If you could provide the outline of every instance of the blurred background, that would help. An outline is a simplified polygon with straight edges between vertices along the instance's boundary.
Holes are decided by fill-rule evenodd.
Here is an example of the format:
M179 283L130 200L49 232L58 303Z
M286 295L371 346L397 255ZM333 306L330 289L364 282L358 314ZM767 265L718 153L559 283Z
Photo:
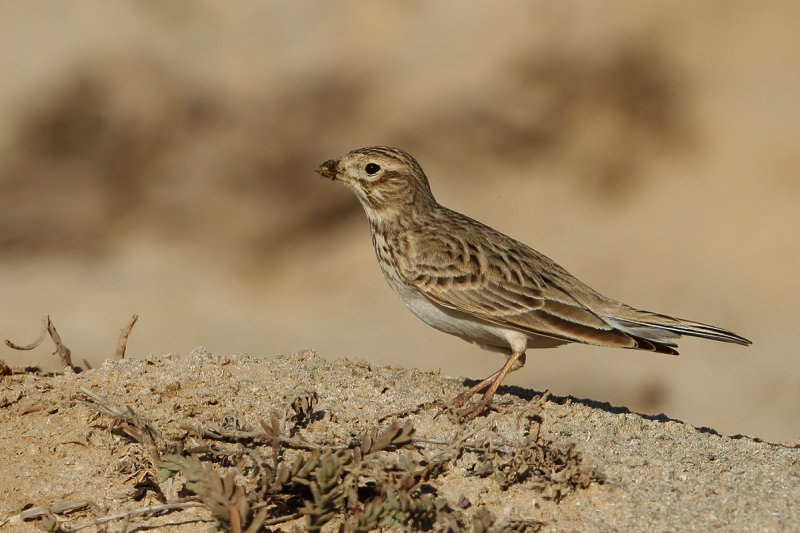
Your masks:
M245 352L266 357L312 347L327 358L357 357L381 364L412 366L480 379L500 367L503 358L426 327L406 310L382 280L361 208L349 191L314 174L317 164L357 147L386 143L407 149L422 163L439 201L532 245L602 292L635 306L727 327L755 341L750 348L686 338L679 358L581 346L529 352L528 364L507 382L661 414L728 433L794 441L800 438L800 358L797 353L800 276L800 40L798 3L585 1L484 3L457 1L340 2L88 1L77 3L3 2L0 9L0 336L24 344L38 336L41 316L49 313L76 362L84 358L96 365L113 354L119 332L134 312L140 316L128 344L128 356L188 351L200 344L216 354ZM0 346L0 358L13 365L33 363L58 368L49 343L29 353Z

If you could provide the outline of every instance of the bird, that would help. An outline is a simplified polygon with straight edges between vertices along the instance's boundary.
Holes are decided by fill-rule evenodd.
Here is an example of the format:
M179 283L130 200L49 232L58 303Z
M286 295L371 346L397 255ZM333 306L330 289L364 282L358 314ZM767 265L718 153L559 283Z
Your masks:
M366 213L377 258L386 281L410 311L431 327L507 356L501 368L454 398L449 404L465 418L475 418L492 406L492 398L508 374L525 365L527 348L551 348L570 343L643 350L665 354L678 355L676 339L684 335L748 346L751 341L726 329L636 308L600 294L545 255L487 225L439 204L433 195L426 175L416 159L402 149L386 146L373 146L353 150L338 159L327 160L316 170L322 177L342 183L354 193ZM474 395L483 391L482 398L462 410Z

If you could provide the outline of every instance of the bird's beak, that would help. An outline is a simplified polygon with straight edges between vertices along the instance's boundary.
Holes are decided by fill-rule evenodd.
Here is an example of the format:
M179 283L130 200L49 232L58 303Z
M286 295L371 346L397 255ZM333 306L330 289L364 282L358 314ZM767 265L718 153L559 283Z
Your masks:
M316 171L318 173L323 177L333 180L337 179L338 169L338 160L328 160L321 165Z

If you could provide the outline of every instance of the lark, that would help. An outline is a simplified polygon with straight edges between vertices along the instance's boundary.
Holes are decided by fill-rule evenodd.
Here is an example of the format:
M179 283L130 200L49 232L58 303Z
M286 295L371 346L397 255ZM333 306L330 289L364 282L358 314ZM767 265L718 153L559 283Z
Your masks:
M461 408L476 394L484 390L483 398L460 412L469 419L484 412L505 377L525 364L527 348L553 348L569 342L639 350L678 355L676 339L684 335L745 345L752 344L749 340L730 331L714 326L638 309L602 295L572 275L552 260L528 246L478 221L440 205L432 194L427 177L418 163L411 155L397 148L377 146L353 150L339 159L326 161L316 170L324 177L342 183L355 193L367 216L378 261L387 282L413 314L432 327L476 344L485 349L505 353L507 358L501 368L451 401L452 407Z

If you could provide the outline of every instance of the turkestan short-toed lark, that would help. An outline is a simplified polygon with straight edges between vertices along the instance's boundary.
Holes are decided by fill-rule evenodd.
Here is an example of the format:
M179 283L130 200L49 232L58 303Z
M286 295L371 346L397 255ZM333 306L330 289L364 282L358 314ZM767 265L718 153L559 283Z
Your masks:
M323 177L342 182L356 194L367 215L378 260L387 282L414 314L430 326L477 344L486 349L510 353L504 365L497 371L453 400L455 406L460 407L475 393L486 389L482 399L463 413L474 417L484 410L507 374L523 366L527 348L553 347L572 342L677 354L675 342L682 334L749 346L750 341L725 329L634 308L599 294L546 256L482 223L440 205L433 197L425 174L415 159L401 149L386 147L369 147L352 151L338 160L328 160L317 170Z

